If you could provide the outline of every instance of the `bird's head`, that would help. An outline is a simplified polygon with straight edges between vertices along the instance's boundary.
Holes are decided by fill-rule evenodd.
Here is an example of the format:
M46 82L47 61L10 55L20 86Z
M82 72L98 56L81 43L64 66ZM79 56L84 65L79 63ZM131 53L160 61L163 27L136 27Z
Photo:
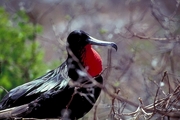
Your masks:
M92 77L96 76L100 74L102 70L102 60L100 55L93 49L91 45L105 46L109 46L112 47L117 50L117 46L114 42L110 42L98 40L92 37L83 31L81 30L76 30L72 32L71 32L68 37L67 40L67 49L69 57L73 58L71 57L75 56L78 59L83 66L83 67L87 69L87 71Z

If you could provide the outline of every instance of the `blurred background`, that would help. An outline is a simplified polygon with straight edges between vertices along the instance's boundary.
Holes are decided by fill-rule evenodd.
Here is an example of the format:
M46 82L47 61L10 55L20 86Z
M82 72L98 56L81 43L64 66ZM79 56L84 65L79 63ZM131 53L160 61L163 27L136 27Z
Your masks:
M180 119L180 94L179 90L180 68L180 14L179 0L105 0L101 1L93 0L79 0L77 1L67 0L2 0L0 2L0 88L0 99L4 96L5 92L19 85L34 79L59 66L62 62L66 60L67 55L65 46L67 37L70 32L74 30L80 29L88 33L92 36L98 39L115 42L118 46L118 52L102 47L94 47L101 55L103 59L103 67L108 68L103 71L104 83L105 88L95 106L82 120L129 119ZM156 100L158 101L156 106Z

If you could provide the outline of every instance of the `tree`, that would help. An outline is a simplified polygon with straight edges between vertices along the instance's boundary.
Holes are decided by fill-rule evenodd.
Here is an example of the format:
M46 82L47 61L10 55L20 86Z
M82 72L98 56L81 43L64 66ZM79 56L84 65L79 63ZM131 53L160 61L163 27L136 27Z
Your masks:
M3 9L5 8L0 8L0 86L8 90L25 82L27 82L41 75L45 72L46 68L46 67L43 63L43 57L44 55L42 49L39 44L35 39L36 38L36 34L41 32L42 30L41 26L36 24L30 23L29 20L24 11L20 11L15 14L12 15L8 13ZM2 89L0 89L0 98L4 95L5 91Z

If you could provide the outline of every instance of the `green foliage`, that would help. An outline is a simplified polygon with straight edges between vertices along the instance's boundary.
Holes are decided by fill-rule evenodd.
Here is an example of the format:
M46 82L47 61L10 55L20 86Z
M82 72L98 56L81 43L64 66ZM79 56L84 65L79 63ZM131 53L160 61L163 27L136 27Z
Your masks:
M104 34L108 32L106 29L100 29L99 32L100 34Z
M8 14L3 8L0 8L0 86L2 86L6 89L9 90L19 85L34 79L44 74L47 69L45 63L44 65L43 58L44 54L43 53L42 48L40 48L39 43L35 40L36 36L37 33L41 32L42 28L38 25L29 22L29 20L25 13L26 12L20 11L13 15ZM0 99L3 95L4 90L0 89Z

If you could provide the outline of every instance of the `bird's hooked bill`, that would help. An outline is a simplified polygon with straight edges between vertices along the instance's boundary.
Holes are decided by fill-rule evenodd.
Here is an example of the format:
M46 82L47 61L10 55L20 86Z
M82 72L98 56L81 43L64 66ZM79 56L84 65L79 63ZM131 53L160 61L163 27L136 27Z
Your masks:
M99 40L90 36L88 37L91 39L88 39L88 42L93 45L106 46L110 46L113 47L117 52L118 47L117 46L114 42L111 42Z

